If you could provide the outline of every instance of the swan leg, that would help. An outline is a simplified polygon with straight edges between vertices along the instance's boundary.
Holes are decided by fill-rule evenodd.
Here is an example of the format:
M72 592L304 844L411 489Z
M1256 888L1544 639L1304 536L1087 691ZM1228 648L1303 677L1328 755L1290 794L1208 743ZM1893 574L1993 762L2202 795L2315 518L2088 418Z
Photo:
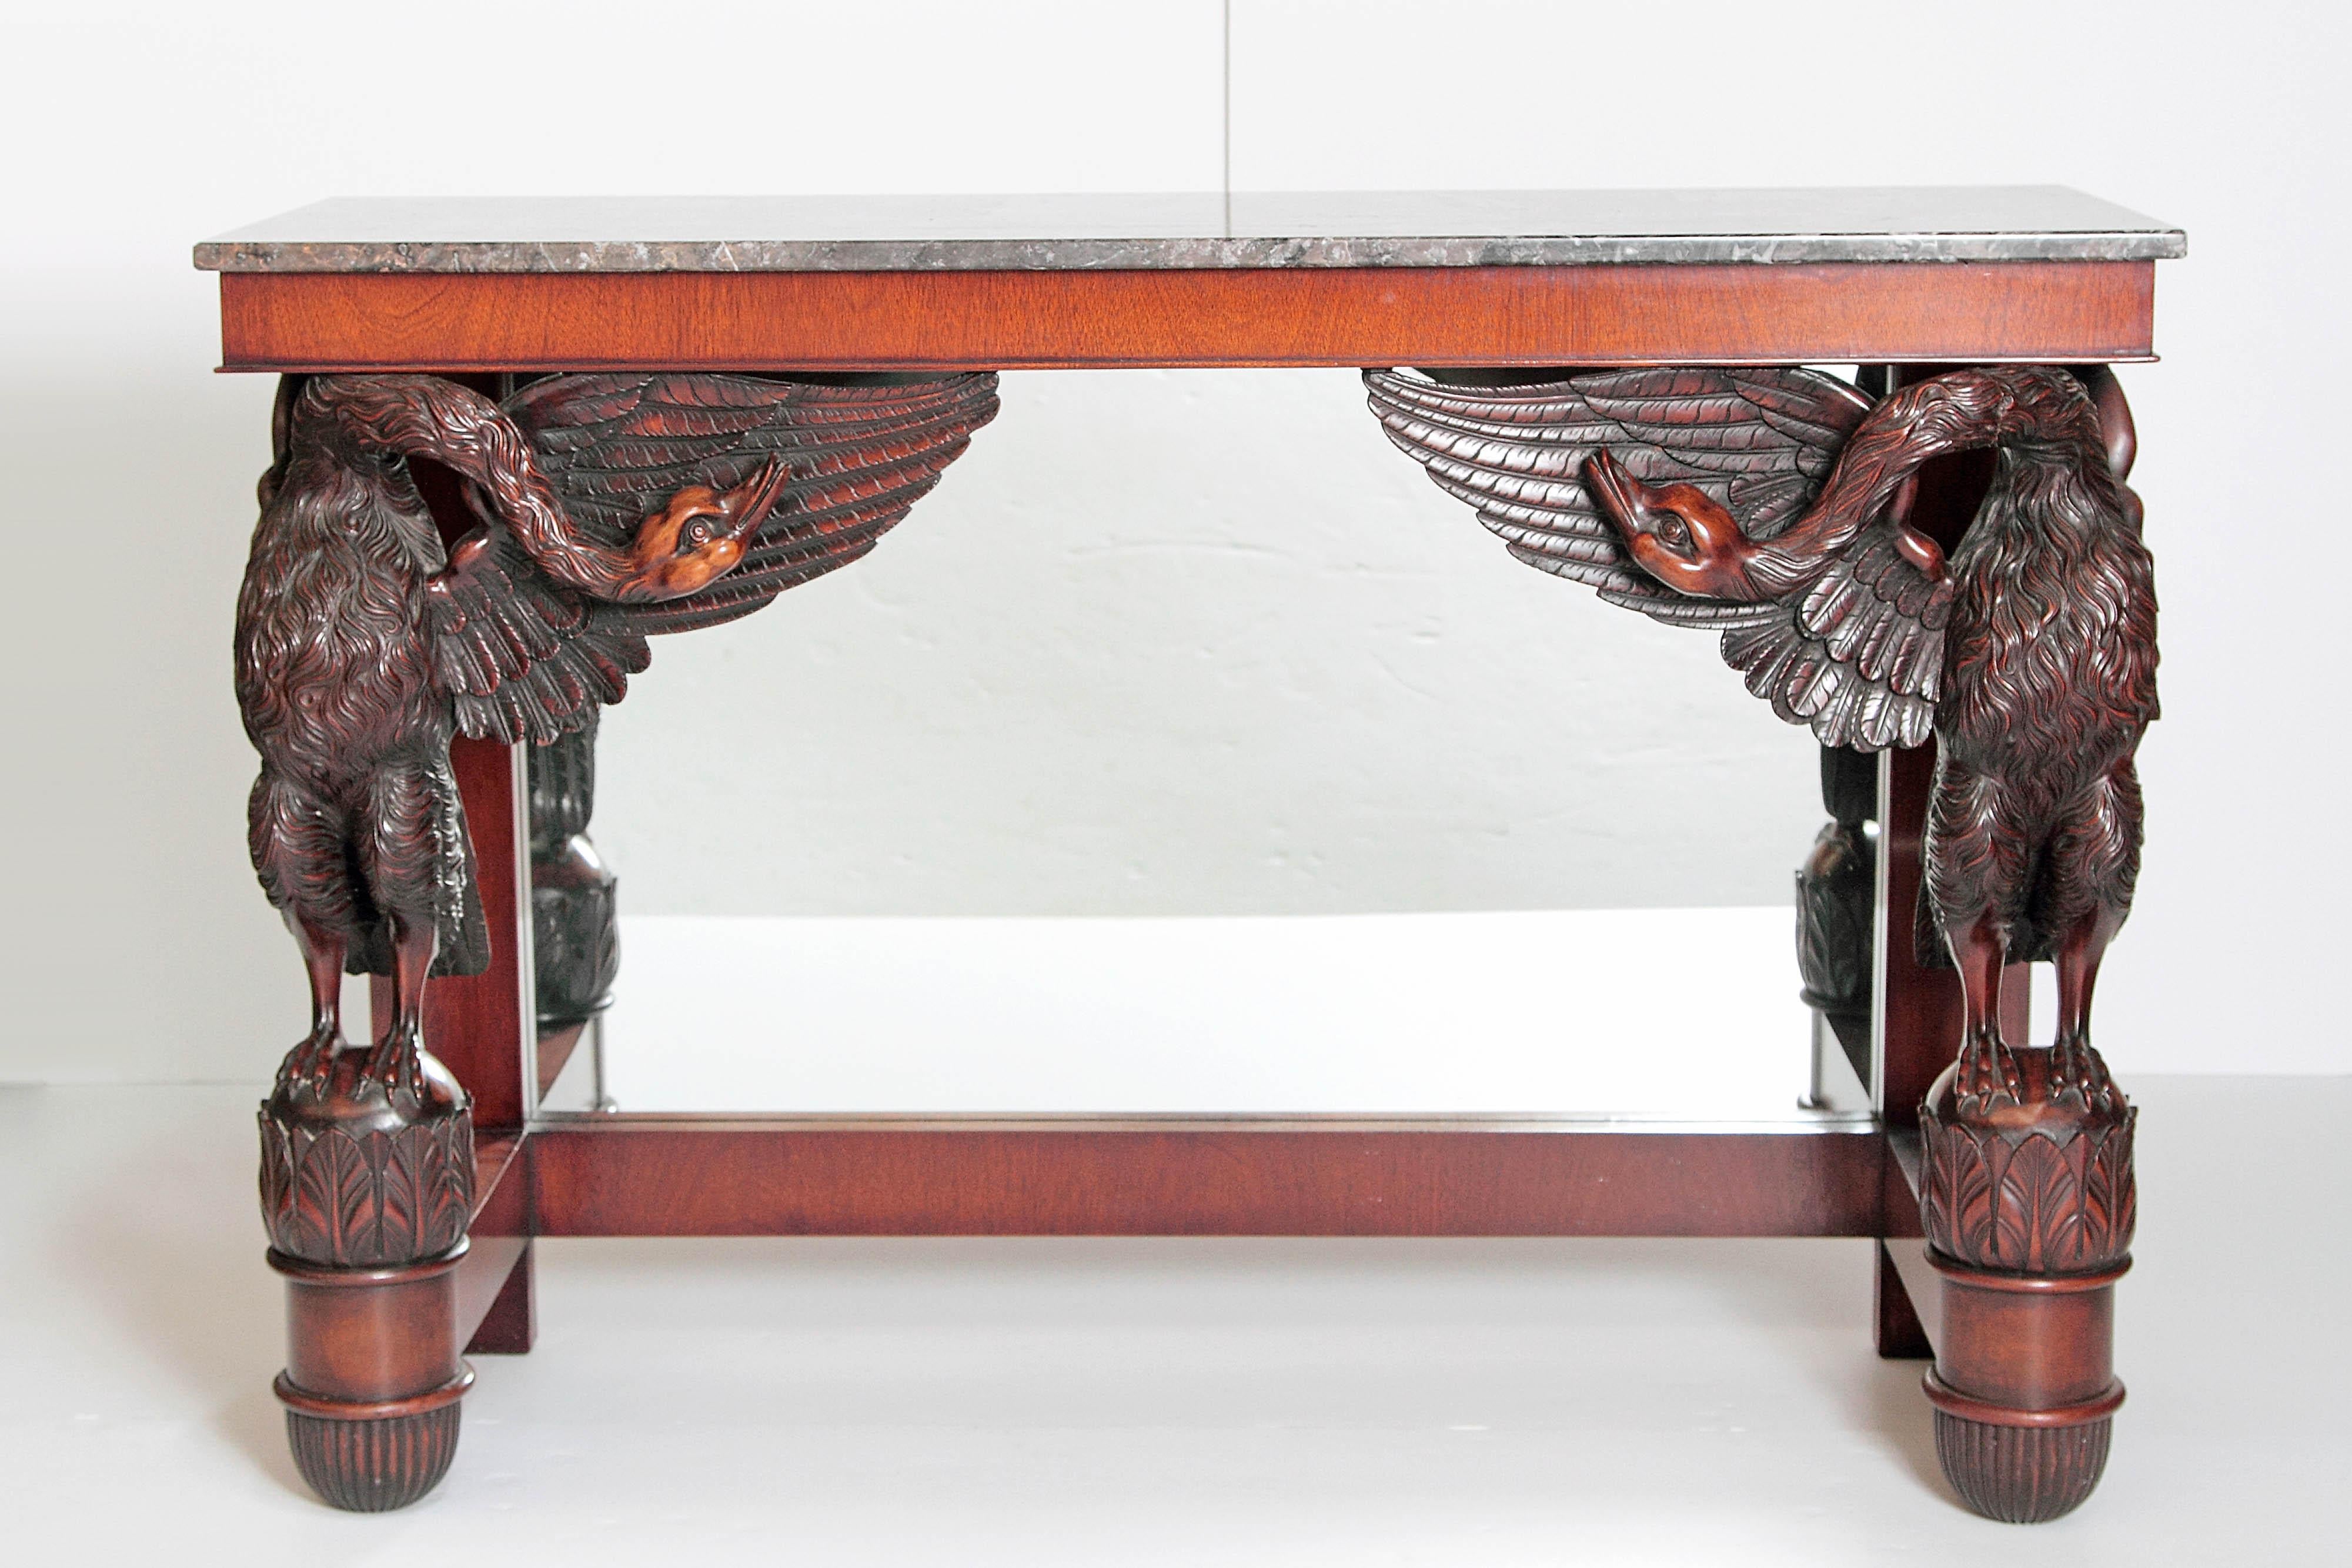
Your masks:
M1962 983L1964 1022L1957 1087L1963 1107L1990 1109L2018 1103L2022 1093L2021 1073L2000 1028L2000 983L2015 910L2026 882L2031 856L2021 831L2012 820L2001 781L1939 750L1924 845L1927 890Z
M395 911L390 917L394 948L394 1004L389 1029L373 1047L363 1075L383 1085L388 1092L417 1095L420 1086L424 989L437 946L437 933L432 922Z
M2101 1059L2092 1045L2089 1027L2094 988L2104 951L2125 920L2138 870L2142 804L2135 769L2127 758L2105 774L2066 815L2053 841L2050 922L2056 935L2057 1020L2052 1070L2053 1086L2079 1094L2086 1106L2108 1107L2116 1092Z
M342 971L355 915L355 890L344 852L342 815L319 795L267 767L255 783L248 803L248 847L257 873L271 903L282 912L300 950L308 975L311 1005L311 1030L280 1064L280 1084L310 1080L314 1089L323 1088L335 1053L344 1047L339 1019Z
M1964 1033L1959 1060L1957 1089L1964 1113L1973 1108L1991 1109L2021 1102L2023 1091L2020 1070L2000 1030L2000 992L2007 945L2008 925L1988 910L1958 929L1948 929L1948 941L1954 955L1963 990Z
M371 830L362 850L375 904L383 911L391 942L394 999L389 1026L370 1054L364 1075L394 1091L415 1092L419 1081L424 990L445 928L462 914L462 878L450 874L453 864L462 873L462 826L455 807L454 784L446 772L420 760L404 759L388 764L376 775L370 790Z
M312 1024L310 1034L291 1051L279 1070L281 1084L309 1080L315 1093L324 1092L334 1057L346 1047L340 1023L341 991L348 941L342 930L309 918L296 917L289 920L304 960L310 991Z

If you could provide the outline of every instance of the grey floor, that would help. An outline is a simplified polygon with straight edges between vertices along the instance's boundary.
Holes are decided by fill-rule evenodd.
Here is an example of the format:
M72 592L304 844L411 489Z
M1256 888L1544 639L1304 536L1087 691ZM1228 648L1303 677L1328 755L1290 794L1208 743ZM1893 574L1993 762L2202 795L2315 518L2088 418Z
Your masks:
M2032 1531L1986 1523L1960 1511L1937 1478L1916 1364L1879 1364L1866 1343L1867 1250L1857 1242L690 1241L542 1243L541 1344L529 1358L481 1358L456 1470L432 1498L394 1517L343 1517L311 1502L289 1467L267 1381L279 1364L279 1304L252 1200L252 1092L212 1088L0 1089L0 1531L8 1562L376 1562L958 1563L1941 1563L1991 1551L2011 1563L2341 1563L2352 1460L2346 1410L2347 1165L2337 1153L2352 1079L2142 1079L2142 1237L2119 1302L2118 1365L2130 1386L2105 1486L2076 1516Z

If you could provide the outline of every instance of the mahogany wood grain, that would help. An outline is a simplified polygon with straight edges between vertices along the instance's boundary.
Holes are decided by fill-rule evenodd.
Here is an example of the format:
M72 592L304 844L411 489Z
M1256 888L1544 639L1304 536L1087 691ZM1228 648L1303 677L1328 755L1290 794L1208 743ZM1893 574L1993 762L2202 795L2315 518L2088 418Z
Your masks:
M1884 1238L1874 1246L1874 1341L1877 1353L1883 1359L1928 1359L1936 1354L1921 1313Z
M524 1116L524 1033L536 1031L536 1020L525 1018L520 968L524 914L519 896L517 856L527 852L518 841L515 748L495 741L457 738L450 744L451 763L463 798L491 950L489 965L479 976L434 977L425 986L425 1037L431 1048L472 1094L477 1135L521 1125Z
M1885 1195L1884 1201L1887 1225L1882 1236L1915 1239L1925 1236L1919 1211L1919 1196L1924 1178L1923 1153L1919 1130L1916 1124L1886 1129Z
M460 1334L466 1338L466 1354L524 1354L534 1347L536 1330L535 1260L531 1243L524 1239L514 1243L513 1259L503 1283L468 1328L468 1300L461 1294L458 1304Z
M1983 1403L2020 1414L2067 1408L2102 1398L2113 1388L2113 1275L2096 1276L2090 1281L2062 1277L2018 1278L1946 1268L1937 1372L1948 1387Z
M1887 802L1882 821L1880 852L1885 868L1885 938L1882 956L1885 985L1884 1045L1880 1069L1880 1113L1888 1128L1916 1127L1919 1105L1930 1083L1950 1061L1962 1031L1962 995L1956 972L1923 967L1917 962L1913 930L1923 873L1923 832L1934 768L1933 745L1884 753Z
M520 1236L473 1238L456 1274L455 1319L458 1343L467 1344L468 1354L475 1347L467 1343L478 1337L482 1326L490 1316L529 1248L529 1239Z
M1149 366L1600 365L1685 363L2133 361L2152 353L2153 263L1986 263L1038 272L512 274L222 274L223 363L228 370L971 369Z
M1879 1253L1908 1301L1925 1343L1932 1350L1941 1337L1943 1294L1942 1281L1929 1260L1928 1250L1923 1239L1882 1239Z
M476 1140L476 1199L468 1234L474 1237L530 1236L530 1184L527 1175L528 1145L520 1131L483 1134Z
M305 1264L272 1252L271 1263L288 1281L289 1358L280 1385L304 1396L304 1404L372 1405L406 1399L444 1387L457 1372L457 1341L453 1333L456 1259L368 1269L334 1269Z
M1924 1178L1924 1154L1920 1131L1915 1125L1902 1128L1889 1127L1886 1132L1889 1158L1888 1169L1891 1182L1899 1181L1908 1203L1916 1208ZM1924 1236L1924 1229L1914 1229L1904 1234Z
M1692 1134L1302 1125L1148 1127L1114 1121L1071 1127L936 1121L821 1123L644 1115L559 1121L530 1134L537 1234L560 1236L729 1235L1873 1236L1882 1224L1884 1142L1874 1130Z
M481 1137L476 1150L476 1207L468 1232L469 1246L455 1272L457 1339L470 1351L520 1354L502 1344L484 1343L484 1333L511 1340L515 1334L513 1295L520 1279L525 1320L520 1350L529 1349L529 1313L531 1290L530 1155L524 1134L517 1133ZM493 1322L503 1312L509 1315L506 1321Z

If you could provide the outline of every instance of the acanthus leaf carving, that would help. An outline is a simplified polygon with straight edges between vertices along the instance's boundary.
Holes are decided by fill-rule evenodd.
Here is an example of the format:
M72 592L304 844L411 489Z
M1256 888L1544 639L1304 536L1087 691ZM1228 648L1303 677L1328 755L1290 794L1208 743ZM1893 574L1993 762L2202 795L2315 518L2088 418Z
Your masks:
M2128 1257L2136 1218L2133 1142L2137 1112L2115 1094L2099 1105L2063 1088L2051 1096L2046 1050L2020 1049L2023 1096L2020 1106L1963 1111L1956 1088L1958 1069L1947 1070L1920 1111L1926 1167L1921 1200L1923 1228L1933 1249L1958 1264L2011 1274L2090 1274L2116 1267Z
M261 1204L273 1249L285 1256L331 1268L406 1264L441 1256L463 1239L471 1216L475 1177L471 1110L447 1071L427 1054L420 1058L417 1092L387 1091L363 1073L361 1051L346 1050L334 1060L322 1081L284 1078L259 1111Z

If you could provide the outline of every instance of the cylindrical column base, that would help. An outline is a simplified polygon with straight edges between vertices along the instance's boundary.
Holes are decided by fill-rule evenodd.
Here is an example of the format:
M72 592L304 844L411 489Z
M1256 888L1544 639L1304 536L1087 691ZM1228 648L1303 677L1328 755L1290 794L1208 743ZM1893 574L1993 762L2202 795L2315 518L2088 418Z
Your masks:
M287 1408L289 1448L303 1477L327 1503L355 1511L399 1509L427 1494L447 1470L457 1446L461 1399L474 1375L457 1353L454 1268L467 1248L463 1241L448 1252L420 1263L376 1268L327 1268L271 1251L269 1261L288 1280L289 1365L276 1381L276 1394Z
M1964 1502L1982 1515L2007 1522L2033 1523L2056 1519L2080 1505L2095 1490L2107 1458L2114 1414L2126 1394L2112 1372L2112 1285L2129 1264L2084 1276L2021 1276L1969 1269L1932 1252L1929 1259L1942 1277L1942 1321L1937 1361L1925 1375L1941 1469Z

